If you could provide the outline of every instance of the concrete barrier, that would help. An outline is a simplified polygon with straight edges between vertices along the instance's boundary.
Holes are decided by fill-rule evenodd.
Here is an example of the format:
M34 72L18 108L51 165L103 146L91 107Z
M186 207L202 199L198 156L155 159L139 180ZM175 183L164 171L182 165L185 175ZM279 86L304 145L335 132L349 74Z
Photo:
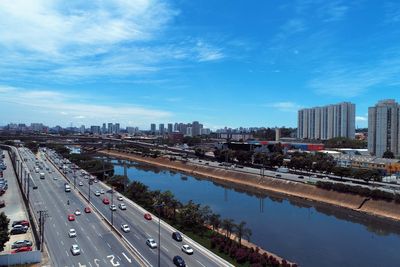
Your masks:
M41 252L37 250L36 251L20 252L21 253L11 254L4 254L0 256L0 266L7 266L18 265L31 264L41 262Z

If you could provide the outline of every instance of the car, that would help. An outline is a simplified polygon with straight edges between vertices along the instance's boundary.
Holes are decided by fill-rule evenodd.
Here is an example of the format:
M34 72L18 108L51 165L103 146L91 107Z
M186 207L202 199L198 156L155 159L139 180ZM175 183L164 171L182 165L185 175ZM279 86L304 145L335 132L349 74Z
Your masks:
M95 178L94 183L98 183L98 180L96 179Z
M281 177L281 174L277 174L274 176L278 177Z
M114 205L110 205L110 208L112 211L116 211L117 210L116 205L112 204Z
M29 221L25 220L17 220L19 221L15 221L12 223L12 227L14 227L16 225L21 225L29 227L30 225Z
M123 201L123 197L122 196L118 196L118 200L121 201Z
M86 212L84 213L91 213L91 211L90 207L85 207L84 211Z
M104 189L101 189L100 192L102 194L106 193L105 192Z
M123 203L121 203L118 205L121 210L126 210L126 205Z
M148 220L152 220L152 218L151 214L147 213L145 213L144 216L145 219Z
M172 234L172 238L177 241L180 242L183 240L183 239L180 233L178 232L173 232Z
M59 179L55 176L54 175L53 180L57 180Z
M77 216L81 215L81 211L78 209L73 213Z
M16 225L11 229L10 234L12 235L19 234L23 234L27 232L28 228L27 226L17 225Z
M77 244L73 244L71 247L71 251L72 255L79 255L80 253L80 249L78 245Z
M79 186L83 186L83 182L80 181L79 184Z
M32 247L30 246L24 246L26 247L21 247L16 249L11 252L13 254L23 252L32 251Z
M130 232L130 227L126 224L122 224L121 227L122 231L126 233Z
M104 199L103 197L103 203L107 205L111 202L109 200L106 196Z
M100 196L100 191L95 191L95 193L93 193L97 196Z
M69 214L68 217L69 222L70 221L74 221L75 219L75 215L73 214Z
M186 265L185 261L179 256L178 255L174 256L173 261L173 262L175 265L176 266L181 267L185 267Z
M301 175L297 177L300 179L303 179L305 177Z
M77 235L76 230L74 229L69 229L69 230L68 234L70 238L78 236Z
M24 247L27 247L32 246L32 241L28 240L17 240L19 241L15 241L11 246L12 249Z
M188 245L186 244L182 246L181 250L185 253L190 255L193 254L193 249Z
M156 248L157 248L157 244L154 239L150 238L149 237L146 241L146 243L149 247L153 249Z

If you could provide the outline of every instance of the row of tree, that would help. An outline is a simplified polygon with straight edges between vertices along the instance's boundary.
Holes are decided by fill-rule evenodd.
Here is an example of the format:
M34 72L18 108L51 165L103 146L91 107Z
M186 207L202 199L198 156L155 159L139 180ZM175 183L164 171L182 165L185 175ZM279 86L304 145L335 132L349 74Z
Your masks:
M182 203L176 199L172 192L168 191L162 192L158 190L152 191L147 186L140 182L136 181L131 182L124 176L116 175L107 179L106 182L115 188L115 189L147 210L159 215L165 220L183 232L188 231L200 236L208 236L207 233L210 230L205 226L209 225L213 230L213 234L210 239L217 237L227 240L231 240L231 236L234 234L238 241L228 241L233 244L238 248L242 248L247 252L248 248L243 248L241 243L243 238L250 239L252 233L250 229L246 227L246 223L243 221L237 224L231 219L221 219L220 215L212 212L209 206L203 206L194 202L191 200L186 203ZM273 258L274 262L278 262L278 265L274 265L267 261L268 265L259 265L262 266L291 266L285 265ZM226 235L220 235L216 233L216 229L223 229ZM250 257L246 256L246 261L242 259L239 263L243 263L248 261ZM225 253L229 256L231 253ZM237 260L237 257L231 257Z

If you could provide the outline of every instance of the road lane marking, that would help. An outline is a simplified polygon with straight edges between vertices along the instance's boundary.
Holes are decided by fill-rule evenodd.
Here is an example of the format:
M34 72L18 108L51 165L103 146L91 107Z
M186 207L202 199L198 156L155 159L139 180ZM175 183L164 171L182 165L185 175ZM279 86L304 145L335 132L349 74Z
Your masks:
M89 262L88 261L89 266L92 267L91 263Z
M134 234L135 237L140 240L140 237L136 234Z
M123 251L122 254L130 264L132 261Z
M170 251L166 248L167 247L162 246L162 248L168 252Z
M111 248L110 244L107 242L105 243Z
M66 251L65 251L67 256L69 256L68 252Z
M201 262L196 259L196 260L201 266L206 267L206 266L201 263Z
M64 245L64 243L61 239L61 244Z

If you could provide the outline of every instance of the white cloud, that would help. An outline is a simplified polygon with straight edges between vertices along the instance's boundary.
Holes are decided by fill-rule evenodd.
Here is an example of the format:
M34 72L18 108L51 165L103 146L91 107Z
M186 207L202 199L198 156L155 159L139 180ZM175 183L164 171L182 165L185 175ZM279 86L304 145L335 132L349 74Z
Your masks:
M367 117L360 116L356 116L356 121L360 122L364 122L368 120Z
M134 118L137 124L146 124L150 121L159 121L171 117L172 113L168 111L124 103L110 105L92 104L96 100L96 96L92 95L88 95L84 96L51 91L47 90L28 90L20 88L12 88L12 90L4 91L2 89L7 87L0 86L0 110L3 115L6 110L1 110L2 104L6 104L10 107L16 110L24 109L23 118L20 118L20 121L33 120L47 120L42 117L35 118L29 117L31 112L44 111L55 116L56 121L65 122L73 121L80 122L84 119L86 123L98 123L106 121L116 121L125 124ZM81 101L89 98L92 101Z
M289 102L289 101L287 102L279 102L267 104L268 108L269 107L275 108L281 111L290 112L295 112L302 108L302 106L293 102Z
M202 62L209 61L215 61L224 58L224 54L222 52L220 48L217 48L212 46L208 44L203 41L198 41L196 45L195 50L196 51L198 55L197 54L198 61Z

